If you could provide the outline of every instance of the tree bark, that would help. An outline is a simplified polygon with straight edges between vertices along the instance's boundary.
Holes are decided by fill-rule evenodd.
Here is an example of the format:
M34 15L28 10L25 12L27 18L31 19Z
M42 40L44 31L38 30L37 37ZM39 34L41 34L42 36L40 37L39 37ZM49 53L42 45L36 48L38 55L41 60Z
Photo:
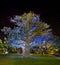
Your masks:
M25 42L25 48L23 50L23 57L25 58L29 58L30 56L30 49L28 41L26 44Z

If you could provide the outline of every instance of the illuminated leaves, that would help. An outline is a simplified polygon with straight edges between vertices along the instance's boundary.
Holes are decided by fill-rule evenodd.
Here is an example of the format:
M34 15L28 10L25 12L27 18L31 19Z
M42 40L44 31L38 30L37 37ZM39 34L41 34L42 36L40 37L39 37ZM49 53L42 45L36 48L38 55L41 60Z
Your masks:
M4 47L4 45L1 39L0 40L0 48L3 47Z
M20 40L21 39L21 40L24 40L26 42L27 41L30 42L34 37L36 37L36 36L43 36L46 35L49 31L51 31L51 29L48 29L51 26L47 24L47 23L40 21L40 16L30 11L29 13L24 13L24 14L22 14L21 16L17 15L15 16L10 19L11 22L13 22L15 25L17 25L17 26L14 26L14 28L12 29L8 27L4 27L2 30L5 34L7 34L7 38L10 39L9 41L13 41L13 40L15 41L15 40ZM19 38L21 38L19 39Z

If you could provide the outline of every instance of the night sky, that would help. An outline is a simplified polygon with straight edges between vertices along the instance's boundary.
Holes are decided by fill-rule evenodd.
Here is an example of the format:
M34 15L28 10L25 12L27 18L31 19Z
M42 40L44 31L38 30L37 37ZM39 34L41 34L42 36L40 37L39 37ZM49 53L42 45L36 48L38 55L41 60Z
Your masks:
M55 2L44 0L46 1L40 1L40 2L37 0L38 1L35 0L31 1L27 0L29 1L25 0L24 1L22 0L19 1L19 0L11 2L13 1L9 0L11 1L7 0L9 1L5 0L5 1L1 1L0 4L0 29L4 27L2 26L8 26L13 27L13 24L9 22L8 18L14 15L20 15L24 13L25 12L33 11L34 12L38 14L40 14L40 16L43 21L44 23L44 21L49 24L50 24L52 29L53 29L53 33L59 36L60 36L60 9L59 11L60 7L59 2L53 1ZM3 38L3 35L1 34L3 34L0 30L0 38Z

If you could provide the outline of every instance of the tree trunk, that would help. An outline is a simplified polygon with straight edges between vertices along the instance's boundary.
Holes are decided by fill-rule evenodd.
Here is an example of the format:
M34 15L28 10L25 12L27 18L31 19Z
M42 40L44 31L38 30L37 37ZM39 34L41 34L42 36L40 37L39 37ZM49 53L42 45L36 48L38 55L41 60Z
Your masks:
M23 57L25 58L29 58L30 56L30 50L29 43L25 43L25 48L23 50Z

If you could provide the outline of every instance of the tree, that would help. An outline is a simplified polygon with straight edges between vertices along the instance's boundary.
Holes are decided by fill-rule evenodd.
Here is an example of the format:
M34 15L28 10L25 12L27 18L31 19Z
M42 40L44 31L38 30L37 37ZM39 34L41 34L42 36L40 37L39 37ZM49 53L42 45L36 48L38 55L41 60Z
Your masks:
M54 55L60 55L60 37L56 35L54 37L53 43L54 41L54 48L56 53L59 53Z
M35 37L40 36L44 36L50 31L52 30L48 28L51 26L47 24L48 23L43 22L40 20L40 16L36 14L32 13L34 12L28 12L30 13L25 13L20 16L18 15L11 18L10 21L14 23L15 25L13 29L9 27L5 27L1 30L7 35L6 40L7 41L9 42L7 43L16 44L21 44L20 40L23 40L25 44L25 47L23 56L26 57L30 57L30 53L29 48L30 50L30 44L34 39Z
M4 50L4 45L1 39L0 40L0 48L1 54Z
M0 48L3 48L4 46L4 45L1 39L0 40Z

